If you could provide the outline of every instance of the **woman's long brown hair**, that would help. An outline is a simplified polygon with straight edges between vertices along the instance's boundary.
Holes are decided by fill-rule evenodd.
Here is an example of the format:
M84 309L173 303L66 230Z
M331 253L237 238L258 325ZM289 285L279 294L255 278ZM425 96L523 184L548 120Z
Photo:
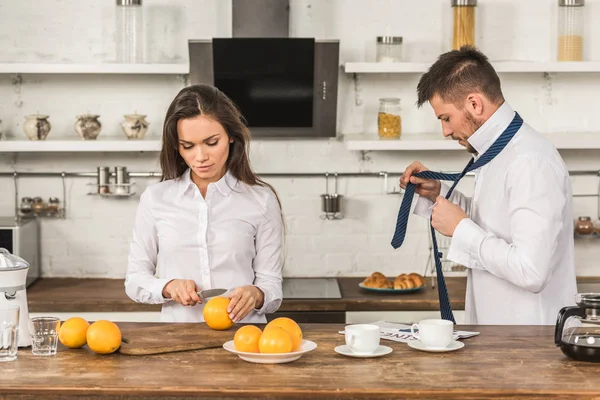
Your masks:
M164 122L162 147L160 155L160 163L162 171L162 180L170 180L180 176L189 168L179 153L179 141L177 129L177 124L180 119L185 119L204 115L213 119L223 126L229 138L234 140L230 145L229 154L226 164L227 170L238 180L250 186L265 186L270 188L274 193L281 209L281 205L278 195L273 187L258 177L251 168L249 158L249 146L250 132L240 111L234 103L222 92L212 85L198 84L183 88L176 96L168 108Z

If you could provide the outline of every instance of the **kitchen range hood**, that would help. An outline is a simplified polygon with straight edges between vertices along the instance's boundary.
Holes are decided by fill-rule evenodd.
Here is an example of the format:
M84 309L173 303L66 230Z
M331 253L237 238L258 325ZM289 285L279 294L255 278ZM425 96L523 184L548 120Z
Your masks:
M289 26L289 0L232 0L232 38L213 38L209 40L189 40L190 72L190 83L205 83L214 85L232 99L241 110L247 121L253 137L274 138L323 138L336 136L336 120L339 62L339 40L316 40L312 38L290 38L288 34Z

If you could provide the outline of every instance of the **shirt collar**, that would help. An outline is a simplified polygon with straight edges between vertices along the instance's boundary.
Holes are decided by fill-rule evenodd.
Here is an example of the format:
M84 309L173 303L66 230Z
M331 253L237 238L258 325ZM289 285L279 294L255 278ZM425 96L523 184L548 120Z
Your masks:
M505 101L480 128L470 137L467 140L472 147L477 151L477 158L485 153L510 124L514 117L515 112L508 103Z
M213 183L210 183L209 186L214 185L224 196L228 196L232 190L238 182L238 181L228 170L224 176L218 181ZM195 187L195 183L191 180L191 169L188 168L179 178L178 191L178 195L181 196L185 194L189 189Z

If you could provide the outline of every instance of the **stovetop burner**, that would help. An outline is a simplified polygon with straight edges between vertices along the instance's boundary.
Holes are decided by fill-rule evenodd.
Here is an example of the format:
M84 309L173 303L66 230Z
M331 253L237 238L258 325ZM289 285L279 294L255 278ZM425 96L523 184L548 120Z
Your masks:
M337 279L335 278L283 278L283 299L341 299L341 294Z

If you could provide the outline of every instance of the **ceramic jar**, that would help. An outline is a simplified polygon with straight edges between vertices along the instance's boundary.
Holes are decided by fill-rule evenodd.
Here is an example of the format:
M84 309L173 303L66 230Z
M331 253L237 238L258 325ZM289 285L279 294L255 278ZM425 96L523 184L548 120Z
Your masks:
M102 125L98 119L99 115L84 114L77 116L77 120L75 124L75 128L76 132L80 135L82 139L87 140L92 140L96 139L99 134L101 130Z
M124 115L125 119L121 124L123 131L128 139L142 139L145 135L148 129L149 124L145 119L146 115L132 114Z
M25 122L23 126L24 131L30 140L38 141L39 140L45 140L49 133L51 129L51 125L48 120L49 116L45 115L33 114L25 117Z

